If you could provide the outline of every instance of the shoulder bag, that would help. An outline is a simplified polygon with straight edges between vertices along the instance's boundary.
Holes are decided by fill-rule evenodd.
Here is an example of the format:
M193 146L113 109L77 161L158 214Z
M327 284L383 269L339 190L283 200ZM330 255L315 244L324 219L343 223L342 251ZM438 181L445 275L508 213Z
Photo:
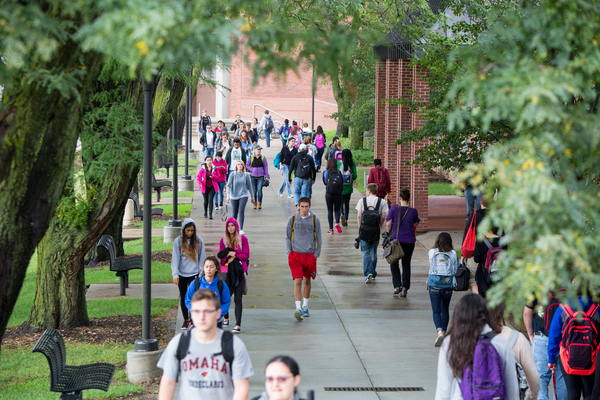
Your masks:
M384 246L383 256L390 265L399 262L405 255L400 243L397 239L392 239L388 244ZM390 233L390 238L393 238L394 233L398 231L400 225L407 215L410 208L409 206L404 214L400 220L399 218L395 229ZM400 207L398 209L400 212Z

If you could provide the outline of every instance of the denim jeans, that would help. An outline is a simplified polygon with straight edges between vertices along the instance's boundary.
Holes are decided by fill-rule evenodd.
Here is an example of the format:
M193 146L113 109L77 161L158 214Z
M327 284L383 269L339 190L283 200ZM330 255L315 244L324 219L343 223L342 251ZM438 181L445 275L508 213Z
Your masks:
M363 258L363 273L366 278L369 274L376 278L377 275L376 269L377 263L377 249L379 242L379 240L372 242L368 242L361 239L360 242L360 246Z
M532 344L532 349L536 365L540 378L540 389L538 397L539 400L549 400L548 391L548 386L553 384L552 381L552 371L548 369L548 337L539 335L535 335ZM558 400L567 400L567 391L563 376L560 368L557 367L555 372Z
M211 156L211 158L214 158L214 147L212 148L206 147L205 145L204 150L204 158L208 157L206 156Z
M428 287L430 299L433 315L433 319L436 330L446 333L449 321L449 307L453 292L452 288L446 289L437 289L432 287Z
M467 219L471 219L472 215L474 212L474 201L476 204L477 209L478 211L481 207L481 201L482 193L476 196L474 194L474 189L472 188L467 188L464 192L465 200L467 208Z
M293 182L294 186L295 205L298 205L298 200L303 197L306 197L310 198L311 190L312 183L310 178L306 179L303 179L295 177L294 178Z
M279 194L283 194L284 189L287 187L287 190L288 196L292 196L292 190L288 180L289 174L289 166L285 164L281 164L282 172L284 176L284 180L279 190Z
M263 132L265 136L266 143L266 147L270 147L270 136L273 129L271 128L272 129L263 128Z
M224 190L226 183L227 182L217 182L219 187L219 191L215 194L214 201L215 205L217 205L220 203L218 202L223 203L224 199ZM219 197L220 195L220 199L219 201Z
M263 194L263 188L262 190L265 177L252 177L251 180L253 191L253 198L258 202L262 202Z

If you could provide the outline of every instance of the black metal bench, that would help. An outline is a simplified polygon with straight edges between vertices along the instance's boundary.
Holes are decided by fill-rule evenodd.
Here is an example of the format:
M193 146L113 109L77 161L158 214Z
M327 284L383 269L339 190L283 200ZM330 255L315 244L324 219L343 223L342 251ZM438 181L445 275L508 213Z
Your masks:
M115 369L115 365L104 363L99 363L77 366L66 365L66 352L64 342L61 333L54 329L47 329L40 338L31 352L38 352L44 354L49 364L51 382L50 391L61 393L60 399L65 400L75 400L83 398L81 392L88 389L97 389L108 391Z
M167 180L169 177L169 170L170 168L173 164L173 162L165 161L165 157L164 157L161 155L159 155L159 168L166 168L167 173L166 174Z
M102 248L109 254L110 271L116 272L116 276L120 277L120 295L122 296L126 295L126 288L128 288L128 271L134 269L143 269L143 256L140 255L126 258L116 258L116 248L114 240L110 235L103 235L97 244L98 249Z
M173 182L169 181L163 180L158 181L156 178L154 173L152 173L152 186L155 191L156 191L157 197L157 202L160 202L160 195L162 188L167 187L171 187Z
M139 197L137 193L130 193L129 198L133 200L134 204L134 216L137 217L141 218L143 221L143 212L141 209L139 202ZM162 208L152 208L151 211L151 215L157 215L162 216L164 211Z

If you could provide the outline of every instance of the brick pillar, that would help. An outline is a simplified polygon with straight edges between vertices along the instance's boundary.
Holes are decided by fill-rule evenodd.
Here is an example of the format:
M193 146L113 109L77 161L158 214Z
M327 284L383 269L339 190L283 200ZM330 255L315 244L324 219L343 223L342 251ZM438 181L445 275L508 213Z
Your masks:
M381 99L384 99L386 95L386 83L387 79L386 68L386 64L388 60L378 60L376 66L376 85L375 89L376 93L375 112L374 135L374 157L381 159L383 164L385 164L386 152L384 151L385 147L386 134L385 127L385 112L386 106L382 104Z
M417 230L423 232L428 230L428 172L419 166L411 166L411 205L418 210L421 221ZM421 79L425 73L417 64L413 67L413 86L412 88L414 101L427 101L429 96L429 84ZM423 140L411 143L411 160L415 159L419 150L425 147L429 144L429 140ZM421 112L411 114L411 120L412 129L420 129L426 120L421 118Z
M389 195L390 201L394 202L395 197L397 193L398 183L398 174L393 172L395 172L398 158L396 140L400 129L399 122L399 118L401 107L397 105L393 106L386 102L385 121L385 145L384 149L385 157L382 165L390 170L391 187L391 191ZM386 67L386 88L385 99L398 99L400 96L400 80L401 82L400 60L387 60Z

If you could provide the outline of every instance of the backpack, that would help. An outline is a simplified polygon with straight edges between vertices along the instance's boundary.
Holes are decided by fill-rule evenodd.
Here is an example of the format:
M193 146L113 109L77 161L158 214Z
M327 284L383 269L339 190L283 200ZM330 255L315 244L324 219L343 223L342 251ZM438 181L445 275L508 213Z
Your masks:
M387 188L387 184L386 175L382 172L382 168L378 168L378 176L377 180L378 190L378 196L381 192L381 194L385 195L385 189Z
M281 155L281 152L278 152L274 159L274 167L278 169L280 169L280 165L281 163L280 159Z
M326 192L331 195L339 195L342 193L343 189L342 174L337 169L333 171L328 171L326 179Z
M548 304L540 307L540 308L536 314L536 321L538 330L548 337L550 325L555 314L557 310L561 303L553 292L549 290L548 295Z
M235 357L233 345L233 334L229 331L223 331L221 339L221 352L213 354L212 357L222 355L225 360L229 365L230 372L233 373L232 364ZM181 335L176 352L176 358L178 361L177 366L178 364L177 382L181 371L181 362L189 352L189 346L191 338L191 331L187 330L181 334Z
M292 127L285 125L281 127L281 132L280 134L283 139L287 141L288 138Z
M483 268L477 268L476 275L476 282L482 294L483 294L492 286L493 282L493 276L496 271L496 261L500 254L504 250L500 247L495 247L491 244L487 238L484 238L484 242L488 248L485 264L484 264Z
M315 245L315 249L317 248L318 242L317 244L316 224L316 217L313 213L312 216L312 222L314 238ZM296 214L295 213L292 217L291 226L292 230L291 234L290 243L291 247L293 244L293 239L294 235L296 218Z
M448 289L454 287L456 282L454 276L454 266L452 262L452 258L448 253L437 251L434 254L430 263L430 268L427 283L430 286L437 289Z
M491 342L492 339L497 335L492 332L480 336L476 345L472 365L467 366L464 371L462 379L459 385L464 400L504 400L508 398L507 396L505 374L502 358Z
M575 311L567 304L562 304L563 310L562 318L563 324L562 339L560 345L560 354L561 362L565 372L570 375L581 375L585 376L594 374L595 370L598 346L598 330L600 327L600 321L597 313L599 305L593 304L587 312L579 311Z
M455 281L454 291L465 291L469 289L470 285L469 285L471 273L469 269L465 265L461 264L459 259L459 264L456 272L454 277Z
M524 371L520 363L516 362L515 364L519 386L519 390L520 400L524 400L526 396L526 393L529 387ZM512 349L516 343L518 336L518 332L514 330L511 330L511 334L508 340L510 348Z
M376 205L374 209L369 209L367 202L367 197L363 197L363 210L361 219L361 223L359 231L359 239L369 242L374 242L379 240L380 230L380 226L381 214L380 212L381 198L378 198Z
M343 183L344 186L347 186L352 185L352 169L350 168L348 168L345 172L343 167L344 165L342 162L340 169L339 169L342 175Z
M334 156L337 161L342 161L342 151L338 150L336 152L335 150Z
M295 173L295 176L301 179L307 179L311 177L311 169L310 158L307 153L305 156L299 157L299 158Z
M268 129L273 129L274 125L271 116L267 115L265 122L265 128Z
M220 301L222 299L223 291L223 281L219 278L218 282L217 280L217 285L219 293L219 297ZM195 279L194 283L195 291L198 291L200 287L200 278L198 275Z
M315 144L317 148L324 148L325 146L325 139L323 134L319 134L315 135Z

